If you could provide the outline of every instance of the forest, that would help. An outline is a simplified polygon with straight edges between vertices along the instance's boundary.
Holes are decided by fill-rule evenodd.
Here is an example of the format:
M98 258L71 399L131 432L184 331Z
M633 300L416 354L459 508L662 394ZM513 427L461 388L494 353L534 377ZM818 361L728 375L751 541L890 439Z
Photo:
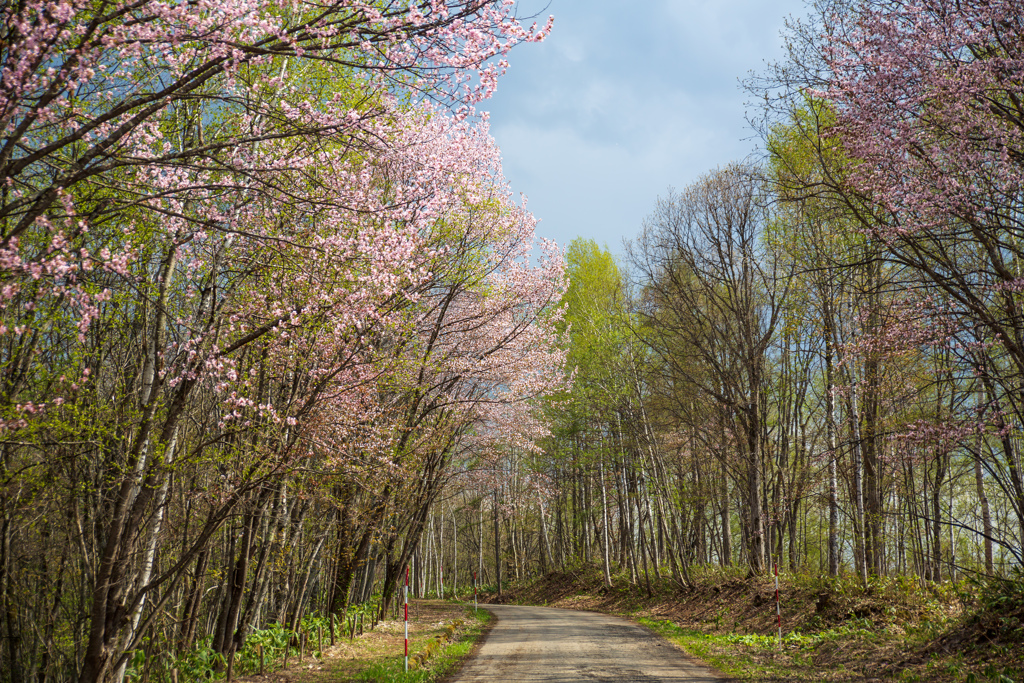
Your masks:
M288 629L362 608L381 618L395 608L407 574L414 594L443 596L589 563L645 589L665 576L684 592L709 568L852 576L863 585L895 575L928 585L982 575L1024 582L1024 390L1024 13L1014 0L820 0L786 29L786 58L745 81L762 150L661 196L621 258L584 236L563 248L535 235L536 219L513 196L482 114L515 46L544 40L553 23L520 18L513 0L187 0L20 0L0 9L0 683L161 681L202 656L223 666L262 628Z

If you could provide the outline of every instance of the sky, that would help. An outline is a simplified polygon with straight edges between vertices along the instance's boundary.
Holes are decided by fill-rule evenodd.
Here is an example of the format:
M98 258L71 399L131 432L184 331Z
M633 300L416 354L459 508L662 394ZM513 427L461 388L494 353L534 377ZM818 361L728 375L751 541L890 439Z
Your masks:
M670 186L680 190L717 167L743 159L755 151L758 143L745 119L747 96L739 81L782 57L781 34L786 16L802 17L806 12L803 0L550 0L518 0L519 16L538 14L538 23L554 14L554 31L543 43L517 46L509 55L510 69L499 81L497 94L479 108L490 111L490 130L501 149L504 172L514 193L527 195L529 208L539 220L537 235L556 240L563 248L576 236L591 238L618 255L623 253L622 240L635 238L643 221Z

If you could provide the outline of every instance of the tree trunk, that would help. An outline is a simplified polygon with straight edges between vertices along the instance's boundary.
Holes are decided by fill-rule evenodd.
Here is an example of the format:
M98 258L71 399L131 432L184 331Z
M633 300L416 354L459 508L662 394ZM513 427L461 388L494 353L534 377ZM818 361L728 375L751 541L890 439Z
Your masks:
M498 490L494 489L494 495L493 525L494 535L494 555L495 573L497 585L497 593L499 600L502 596L502 582L501 563L500 540L500 526L499 522L500 518L498 496Z
M974 456L974 471L976 488L982 516L985 570L987 575L992 576L994 571L993 560L992 524L989 503L986 493L981 462L981 457L984 446L984 434L979 428Z

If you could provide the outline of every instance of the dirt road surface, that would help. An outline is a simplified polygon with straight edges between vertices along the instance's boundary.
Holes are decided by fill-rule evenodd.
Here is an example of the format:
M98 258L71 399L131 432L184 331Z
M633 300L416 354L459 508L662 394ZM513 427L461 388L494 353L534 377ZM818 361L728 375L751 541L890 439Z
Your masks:
M497 620L485 642L454 679L454 683L512 682L549 683L572 681L659 683L724 683L726 679L691 661L677 648L641 627L619 618L595 613L539 607L504 605L489 605L485 607L495 615Z

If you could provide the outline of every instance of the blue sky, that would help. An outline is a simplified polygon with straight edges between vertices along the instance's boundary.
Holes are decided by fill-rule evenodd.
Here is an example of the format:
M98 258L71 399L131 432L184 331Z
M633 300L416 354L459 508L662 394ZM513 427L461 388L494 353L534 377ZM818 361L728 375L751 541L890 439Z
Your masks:
M786 15L804 16L803 0L760 2L752 0L633 0L518 0L519 16L541 13L539 20L555 15L554 32L543 44L518 46L510 53L510 70L499 82L497 95L480 107L490 112L491 132L502 150L504 172L515 193L526 193L530 210L541 220L537 234L554 239L563 247L575 236L589 237L621 254L623 238L632 239L657 199L670 186L681 189L711 169L748 156L757 146L745 118L747 96L738 81L782 56L780 32Z

